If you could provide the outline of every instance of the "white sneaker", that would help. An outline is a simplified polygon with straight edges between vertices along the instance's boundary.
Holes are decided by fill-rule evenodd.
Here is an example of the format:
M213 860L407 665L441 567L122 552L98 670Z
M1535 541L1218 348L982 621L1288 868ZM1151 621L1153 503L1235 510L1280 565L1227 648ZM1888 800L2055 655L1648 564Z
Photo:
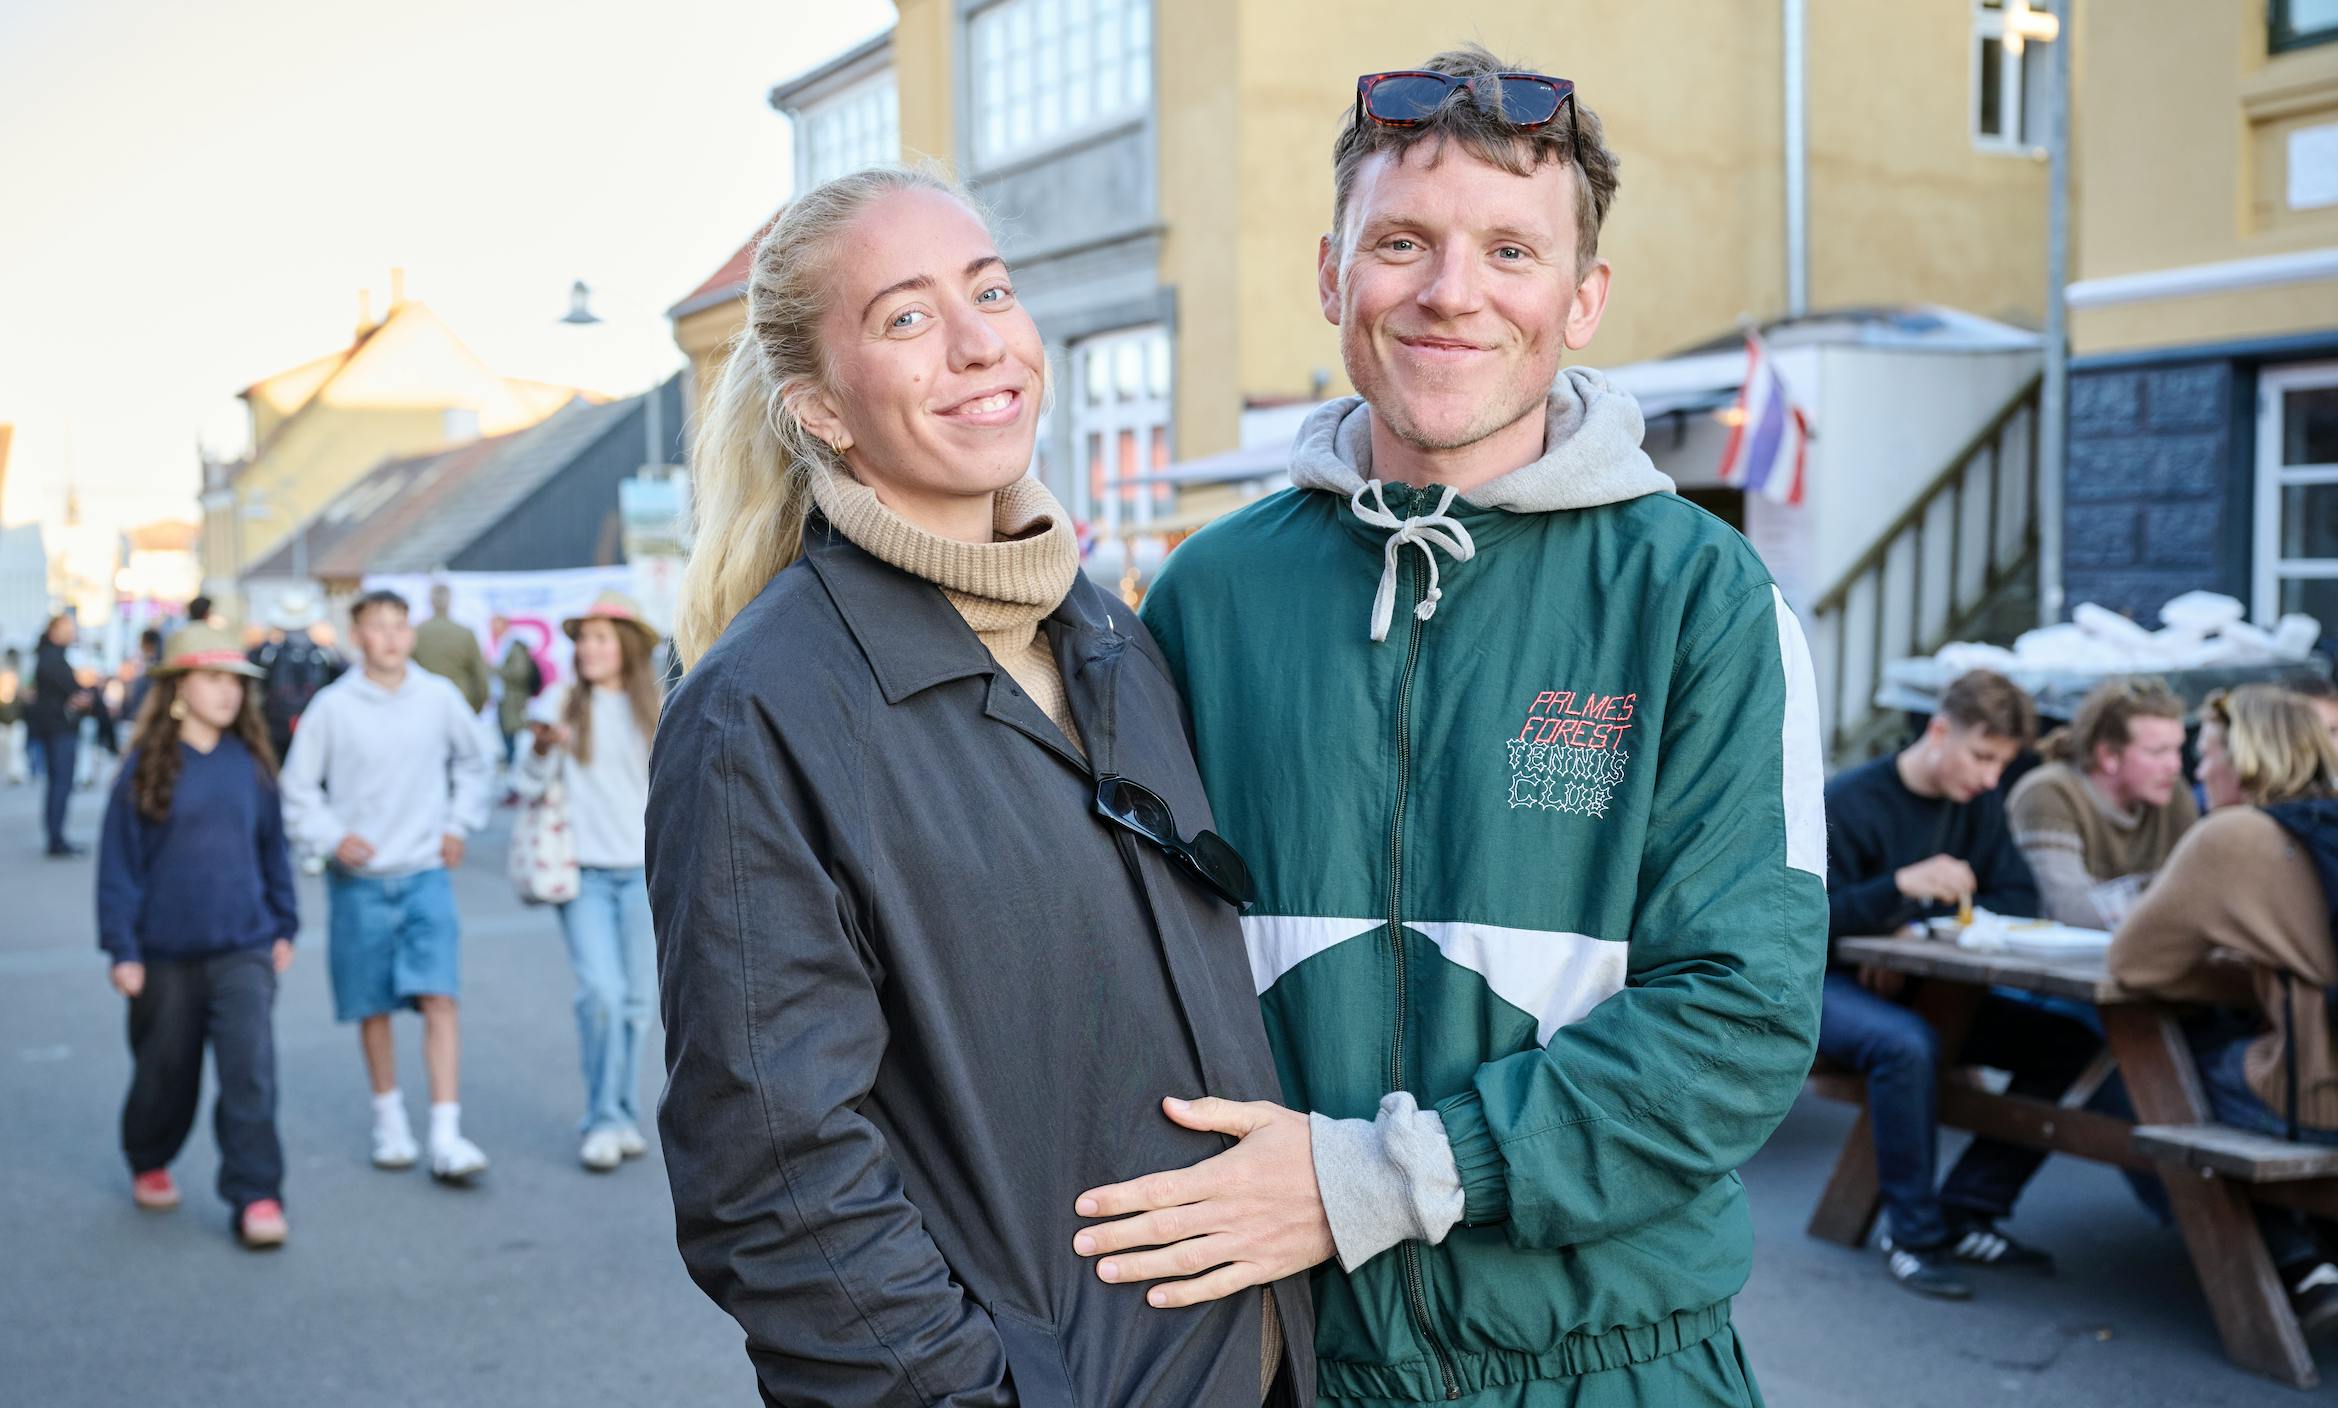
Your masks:
M637 1127L629 1124L619 1127L616 1131L619 1150L624 1158L637 1158L646 1154L648 1146L645 1138Z
M418 1161L420 1150L409 1128L401 1121L395 1124L377 1123L372 1134L372 1162L376 1168L386 1170L403 1170L411 1167Z
M586 1169L596 1172L608 1172L618 1167L623 1157L621 1141L617 1130L607 1127L597 1127L584 1137L580 1151L580 1160Z
M470 1141L458 1134L442 1139L433 1138L431 1150L431 1172L433 1177L442 1181L460 1184L469 1182L487 1169L489 1161L483 1151Z

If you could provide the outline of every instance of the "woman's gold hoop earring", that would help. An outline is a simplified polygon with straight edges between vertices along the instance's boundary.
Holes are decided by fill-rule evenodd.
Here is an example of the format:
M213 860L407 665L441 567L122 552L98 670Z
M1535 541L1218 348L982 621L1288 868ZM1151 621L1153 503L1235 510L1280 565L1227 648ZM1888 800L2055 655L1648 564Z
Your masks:
M184 699L174 699L168 709L169 716L176 721L184 721L188 716L188 707Z

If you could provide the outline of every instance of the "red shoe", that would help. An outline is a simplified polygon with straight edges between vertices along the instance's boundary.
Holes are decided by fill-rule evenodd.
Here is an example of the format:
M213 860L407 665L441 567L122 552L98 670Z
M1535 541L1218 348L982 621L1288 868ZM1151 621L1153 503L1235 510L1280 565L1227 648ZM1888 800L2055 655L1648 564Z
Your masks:
M281 1246L288 1237L288 1226L280 1203L273 1199L263 1199L247 1205L238 1219L238 1237L247 1248L262 1249Z
M168 1169L159 1169L134 1176L133 1197L137 1207L152 1211L167 1211L180 1206L180 1194Z

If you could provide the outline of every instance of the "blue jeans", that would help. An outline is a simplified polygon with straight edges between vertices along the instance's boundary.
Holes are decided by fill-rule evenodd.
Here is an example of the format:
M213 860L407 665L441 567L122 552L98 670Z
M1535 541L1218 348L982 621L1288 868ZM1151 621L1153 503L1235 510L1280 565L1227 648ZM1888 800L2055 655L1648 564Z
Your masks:
M1825 976L1818 1050L1827 1060L1862 1073L1884 1207L1894 1244L1915 1249L1935 1248L1952 1238L1951 1210L1965 1220L1994 1221L2010 1215L2015 1199L2046 1158L2043 1152L1985 1139L1974 1140L1936 1193L1940 1043L1930 1023L1910 1008L1865 990L1847 971ZM2084 1024L2031 1004L2012 1002L1993 993L1983 998L1959 1061L2012 1071L2011 1093L2049 1100L2057 1098L2086 1067L2101 1041Z
M582 868L578 898L558 907L577 987L574 999L587 1104L581 1130L640 1126L636 1093L641 1051L658 995L652 923L643 869Z
M46 789L44 815L47 848L53 853L66 848L65 821L75 778L79 741L77 732L61 732L39 736Z
M2221 1124L2283 1139L2287 1134L2284 1112L2268 1107L2247 1082L2244 1059L2255 1038L2226 1032L2195 1035L2192 1041L2194 1057L2213 1118ZM2305 1215L2291 1210L2259 1207L2256 1216L2275 1265L2286 1268L2324 1259ZM2301 1123L2298 1142L2338 1147L2338 1131L2316 1129Z

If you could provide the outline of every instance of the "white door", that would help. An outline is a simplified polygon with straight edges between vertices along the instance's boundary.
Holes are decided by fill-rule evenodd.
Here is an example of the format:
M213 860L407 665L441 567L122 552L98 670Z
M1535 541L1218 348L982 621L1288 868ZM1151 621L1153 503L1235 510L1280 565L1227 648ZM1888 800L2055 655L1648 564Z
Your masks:
M2325 637L2338 635L2338 360L2268 369L2260 377L2257 465L2254 614L2259 623L2269 627L2282 613L2302 612L2320 619Z

